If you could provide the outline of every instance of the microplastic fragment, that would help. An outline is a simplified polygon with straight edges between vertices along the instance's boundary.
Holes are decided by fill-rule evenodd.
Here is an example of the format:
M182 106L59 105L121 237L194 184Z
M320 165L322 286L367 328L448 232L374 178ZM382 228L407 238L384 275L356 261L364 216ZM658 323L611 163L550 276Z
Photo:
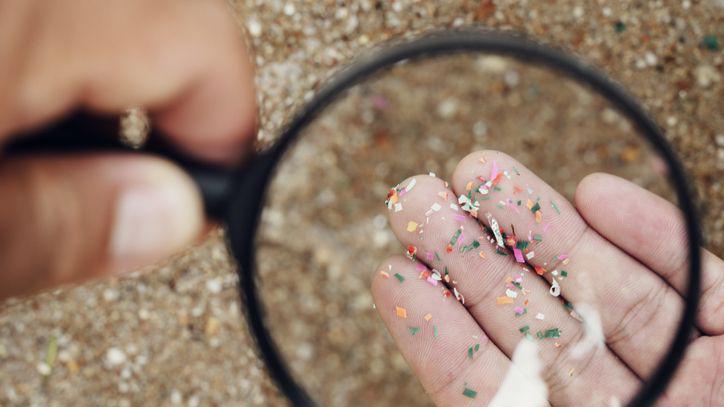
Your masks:
M418 224L417 222L413 221L409 221L406 229L409 232L413 232L417 230Z
M388 273L383 270L382 269L379 273L386 279L388 279L390 277Z
M530 260L535 256L534 251L530 251L532 252L527 253L525 256L527 260Z
M410 327L408 328L411 335L413 336L420 331L420 328L418 327Z
M416 183L416 179L414 177L407 185L405 188L405 191L408 192L409 192L415 187Z
M535 334L539 339L554 338L560 338L560 332L559 328L554 328L552 329L548 329L542 332L543 331L539 331Z
M498 174L499 170L499 168L497 163L498 162L494 160L491 168L491 172L489 177L491 180L496 178Z
M544 275L547 271L545 268L537 265L535 265L534 268L535 272L539 275Z
M541 211L536 211L535 214L535 219L536 223L541 223L542 219L542 215Z
M512 290L508 289L506 289L506 296L510 298L517 298L518 294L518 293Z
M460 252L463 253L468 252L466 251L472 250L479 247L481 245L480 244L477 240L473 240L469 245L463 246L460 248Z
M437 261L441 261L441 259L438 253L436 251L435 253L435 257Z
M395 273L394 276L400 283L404 282L405 278L400 274L399 273Z
M414 259L415 256L417 252L417 248L413 245L408 245L406 253L406 257L411 258L409 259Z
M434 337L438 337L438 329L436 325L433 325L433 331Z
M525 258L524 260L523 255L520 249L516 247L513 250L515 258L518 263L525 263Z
M473 348L471 345L468 349L467 353L468 357L468 358L472 359L473 357L473 352L474 354Z
M532 213L534 213L540 211L541 207L539 202L537 200L534 205L532 205L530 209Z
M429 322L432 318L432 315L429 313L425 315L424 318L425 320Z
M551 286L549 291L552 296L557 297L560 295L560 286L556 279L552 277L552 281Z
M451 238L450 242L450 246L454 246L456 243L462 232L462 229L458 229Z
M406 309L398 306L396 306L396 314L399 318L403 318L403 319L407 318L407 313Z
M394 205L395 211L395 212L399 212L403 210L403 207L401 203L397 203Z
M514 300L512 298L505 296L500 296L496 298L496 303L499 305L510 304L514 303Z
M462 394L467 397L473 399L477 396L477 391L465 387Z
M543 320L545 319L545 315L541 313L539 313L534 317L539 320Z
M508 254L504 251L497 247L496 248L495 253L502 256L508 256Z
M541 242L543 240L542 235L538 234L535 234L533 238L535 240L539 242Z
M519 317L523 315L527 314L527 308L521 307L519 306L514 308L514 312L516 317Z
M529 333L530 329L529 325L522 326L524 327L519 328L519 331L524 334L525 334Z
M550 200L551 204L551 205L555 211L556 211L559 216L561 212L560 211L558 207L554 201L552 199L551 202Z
M561 276L565 278L566 277L568 276L568 272L564 270L561 271Z
M487 217L490 223L490 226L492 230L496 240L497 245L502 248L504 247L503 237L502 236L499 225L496 219L492 217L491 213L486 213L486 217Z
M484 252L482 251L479 252L479 257L481 257L483 259L487 258L486 257Z

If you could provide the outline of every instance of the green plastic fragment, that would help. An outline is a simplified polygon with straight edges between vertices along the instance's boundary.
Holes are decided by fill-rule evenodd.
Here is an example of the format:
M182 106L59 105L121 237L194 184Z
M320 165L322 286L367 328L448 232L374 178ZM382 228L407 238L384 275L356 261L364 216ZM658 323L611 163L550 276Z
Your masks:
M467 252L468 251L479 247L480 245L480 243L476 240L474 241L472 241L469 245L463 246L461 247L460 252L463 253Z
M555 202L551 200L551 205L556 212L560 215L561 212L560 211L558 207Z
M564 270L561 271L561 275L562 277L566 277L568 276L568 272Z
M434 337L438 337L439 336L438 333L438 329L436 325L433 325L433 331Z
M395 273L394 276L401 284L405 279L403 276L398 273Z
M452 237L450 241L450 245L453 246L455 245L458 239L462 233L462 229L458 229Z
M519 250L524 250L529 246L529 242L524 240L518 240L520 241L516 242L516 248L521 249Z
M560 338L560 332L559 328L554 328L552 329L548 329L543 332L539 331L535 334L539 339L552 338Z
M626 24L620 21L618 21L614 23L614 29L617 33L621 33L625 31L626 29Z
M435 253L435 257L437 261L441 261L441 259L438 253L436 251Z
M409 327L410 334L413 336L420 331L420 328L418 327Z
M498 248L496 246L496 250L495 253L502 256L508 256L508 254L506 252L502 251Z
M541 209L540 203L538 202L536 202L531 208L531 212L534 213L535 213Z
M538 234L535 234L533 238L535 240L539 242L541 242L543 240L542 235Z
M477 396L477 391L465 387L463 392L462 394L467 397L473 399Z
M520 328L519 327L519 331L524 334L528 334L530 330L530 329L529 325L526 325Z

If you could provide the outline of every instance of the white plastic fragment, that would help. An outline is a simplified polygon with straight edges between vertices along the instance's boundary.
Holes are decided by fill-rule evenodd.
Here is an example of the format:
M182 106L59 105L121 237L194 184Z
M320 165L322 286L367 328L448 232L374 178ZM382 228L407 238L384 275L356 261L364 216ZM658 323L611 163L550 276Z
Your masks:
M509 407L526 406L535 407L547 405L548 390L545 382L541 376L543 365L538 353L538 345L533 341L522 339L517 346L514 352L511 365L498 391L489 404L490 407Z
M604 335L600 316L594 307L587 304L579 304L574 307L582 319L584 331L584 336L571 350L571 356L576 359L580 359L592 350L604 347Z
M502 236L497 220L494 219L490 213L486 213L485 215L489 222L494 235L498 246L502 248L504 248L504 244Z
M560 290L561 292L560 286L558 282L555 278L552 278L552 281L551 286L549 291L552 296L557 297L560 295Z

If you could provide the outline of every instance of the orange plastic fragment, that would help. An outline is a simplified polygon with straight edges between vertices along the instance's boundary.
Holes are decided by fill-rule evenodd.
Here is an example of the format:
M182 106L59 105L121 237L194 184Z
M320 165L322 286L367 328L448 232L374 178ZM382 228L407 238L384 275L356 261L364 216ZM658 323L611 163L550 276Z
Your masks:
M511 298L506 296L501 296L496 298L496 303L499 305L509 304L513 304L514 302L515 301Z

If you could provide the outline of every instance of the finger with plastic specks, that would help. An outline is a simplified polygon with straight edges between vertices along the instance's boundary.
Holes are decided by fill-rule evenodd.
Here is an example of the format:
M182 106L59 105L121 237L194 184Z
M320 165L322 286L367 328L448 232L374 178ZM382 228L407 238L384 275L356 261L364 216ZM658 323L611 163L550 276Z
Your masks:
M489 339L463 306L455 300L439 295L443 284L432 285L420 276L431 272L426 266L398 255L388 259L378 268L372 282L372 291L376 308L403 355L421 382L427 392L438 406L477 405L487 405L502 383L502 379L510 364L509 360Z
M394 233L406 249L407 253L430 266L433 281L444 282L450 290L443 290L437 295L460 299L489 337L510 358L522 337L529 336L537 339L539 334L544 337L539 342L542 360L548 366L544 373L551 388L566 391L552 391L553 402L591 396L589 388L595 388L605 401L613 394L624 400L635 390L636 377L617 358L605 349L599 348L584 357L573 359L569 350L583 335L582 325L572 317L559 299L550 295L548 284L525 266L515 262L505 246L498 243L502 237L487 233L478 222L459 206L451 189L440 179L425 175L419 175L404 181L391 191L388 202L390 225Z
M479 204L478 214L489 213L478 218L487 227L495 220L505 229L507 240L506 245L520 264L527 263L559 290L561 296L575 304L586 303L597 309L606 309L601 314L602 327L609 347L642 378L651 372L665 352L677 324L683 304L681 297L650 270L609 242L586 224L573 206L563 197L519 162L507 155L496 151L480 151L467 156L457 165L452 180L453 189L459 195L469 196L473 204Z

